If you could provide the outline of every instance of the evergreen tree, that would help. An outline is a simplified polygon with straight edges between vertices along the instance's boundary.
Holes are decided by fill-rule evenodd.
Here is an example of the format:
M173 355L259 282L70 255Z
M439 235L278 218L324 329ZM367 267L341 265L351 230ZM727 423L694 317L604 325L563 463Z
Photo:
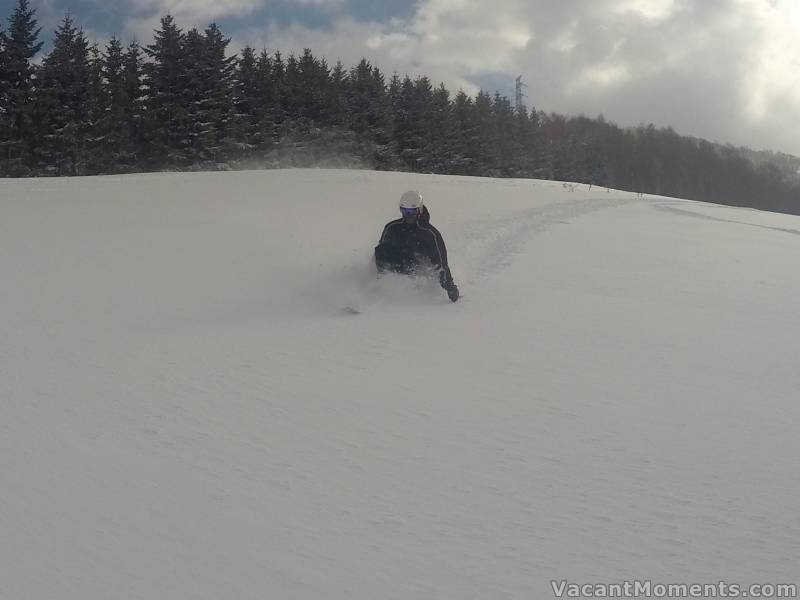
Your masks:
M34 68L30 60L41 50L42 42L37 42L40 31L35 18L35 9L30 8L29 0L19 0L9 20L9 27L7 32L0 31L0 172L17 176L27 174L31 158L33 130Z
M0 23L0 141L0 176L5 175L8 165L4 152L7 152L10 131L9 114L9 75L7 69L7 55L5 37L5 31Z
M538 147L537 140L538 118L534 109L529 113L527 108L524 104L517 107L514 114L515 118L514 133L515 143L518 148L520 153L515 166L517 170L517 177L535 177L538 165Z
M494 176L518 176L520 158L522 153L522 147L518 142L518 138L516 134L517 124L513 108L508 98L495 93L491 106L492 122L490 137L491 141L490 145L491 151L490 161L491 167L490 173Z
M494 127L491 95L481 90L475 97L473 108L474 135L471 141L473 145L470 149L470 153L474 156L476 163L476 175L484 176L494 172L494 164L495 158L498 154L494 146L496 139L494 135Z
M180 157L189 165L200 167L216 166L224 162L227 152L233 152L234 146L230 136L234 123L231 117L233 110L233 92L234 58L225 58L225 50L230 40L225 39L217 26L213 23L202 33L193 28L182 39L182 74L183 86L180 104L184 113L182 136L177 142Z
M273 58L264 50L260 53L256 65L256 94L257 99L256 118L257 129L254 140L254 146L259 156L266 157L275 147L280 138L280 126L286 118L281 102L281 90L284 78L284 64L281 54L276 52Z
M66 15L56 31L53 49L45 58L42 65L35 109L38 141L35 153L36 162L47 174L66 175L87 174L90 157L87 146L92 130L92 111L95 107L92 97L93 87L89 46L82 31L76 28L71 17Z
M234 117L234 91L237 56L226 57L226 51L231 38L225 38L217 25L212 23L204 32L204 48L202 64L202 73L204 84L203 96L201 101L203 122L207 123L209 132L205 137L203 152L206 157L218 166L224 162L227 156L233 155L237 149L237 129Z
M473 100L461 89L454 99L453 114L456 131L456 156L454 160L452 173L456 174L472 175L477 173L475 151L480 145L478 137Z
M392 129L391 105L382 73L363 58L350 72L347 78L346 93L347 116L350 130L354 133L356 142L356 154L370 165L384 170L391 164L391 145Z
M167 15L161 19L161 29L154 31L154 43L145 47L145 52L152 62L145 64L144 69L147 84L145 135L150 166L158 168L184 165L186 161L185 148L189 143L187 131L186 80L188 75L185 68L184 47L184 35L171 16Z
M393 121L391 113L391 102L387 93L385 79L383 74L378 67L373 67L371 72L373 88L375 92L374 102L372 106L372 136L376 145L372 166L377 169L391 169L396 167L396 145L394 141Z
M433 114L433 93L430 81L427 77L420 77L413 81L406 75L401 84L395 108L395 130L401 158L411 171L424 172L430 172L433 164L433 145L432 136Z
M247 46L242 51L235 70L233 81L234 90L233 95L233 110L231 126L237 147L233 153L233 159L237 161L248 160L254 156L254 150L259 146L259 107L258 66L254 48Z
M402 91L402 82L398 74L395 72L390 79L387 90L393 116L399 109L402 99L401 95Z
M192 28L182 38L182 68L180 77L183 82L179 103L183 115L180 139L176 139L175 155L181 166L191 165L197 167L210 162L212 152L216 150L213 141L214 133L213 124L209 119L206 94L208 87L206 68L207 57L205 56L206 46L203 36L196 28Z
M313 121L309 117L310 100L303 83L304 77L299 59L292 53L284 60L280 53L276 52L269 62L269 80L266 92L270 102L263 123L265 130L265 138L269 136L269 129L273 132L271 136L271 149L267 156L271 164L300 167L315 165L312 147L317 131Z
M317 142L321 132L318 126L321 119L320 101L323 97L318 76L319 65L309 50L305 50L301 58L291 55L286 59L285 68L279 90L280 105L286 114L279 126L279 140L276 155L278 162L293 166L309 166L316 163Z
M146 150L144 139L145 123L145 94L143 82L143 58L141 48L137 42L133 41L128 47L123 57L123 73L124 95L121 99L123 110L125 131L127 135L127 146L120 152L119 156L121 167L124 171L138 170L144 167L144 159L143 155Z
M99 174L108 172L109 167L107 158L105 140L107 123L104 118L110 102L103 78L103 58L97 44L92 44L88 49L87 74L87 95L84 103L86 118L83 134L86 140L86 154L83 172L87 174Z
M342 62L338 60L330 74L326 102L328 117L328 122L338 127L343 127L347 125L348 86L349 86L348 74Z
M275 123L279 126L284 122L292 118L291 107L286 104L289 99L289 95L287 91L289 84L288 68L287 63L280 52L276 52L266 65L269 69L269 80L267 81L265 90L267 106Z
M230 40L224 38L216 25L212 24L202 33L193 27L184 37L182 46L183 52L183 67L182 78L184 82L182 105L185 111L184 136L179 142L181 154L189 165L196 167L215 167L224 162L227 153L235 149L230 135L234 124L232 117L233 109L234 58L225 58L225 50Z
M448 174L455 173L458 169L457 152L458 132L454 106L450 99L450 95L443 83L433 93L432 103L431 140L431 167L434 172Z
M290 54L286 60L284 69L280 77L281 81L279 88L279 92L280 104L286 113L286 117L283 121L286 131L300 116L301 101L302 89L298 61L294 55Z
M136 169L137 135L137 121L141 119L140 103L142 94L140 79L141 60L138 46L133 42L126 52L118 39L114 36L108 44L100 65L104 91L102 98L102 112L97 124L97 147L99 151L96 159L100 171L107 173L129 172Z
M296 83L297 92L295 99L297 106L297 117L311 127L327 124L331 122L326 103L329 97L328 92L330 72L325 61L316 59L309 49L305 49L303 54L297 62Z
M125 93L123 48L120 41L113 36L106 48L102 64L102 75L105 85L105 100L103 108L103 113L98 123L97 129L98 145L101 150L99 160L101 172L112 173L118 172L118 165L123 161L120 156L128 142L124 124L125 120L123 110Z

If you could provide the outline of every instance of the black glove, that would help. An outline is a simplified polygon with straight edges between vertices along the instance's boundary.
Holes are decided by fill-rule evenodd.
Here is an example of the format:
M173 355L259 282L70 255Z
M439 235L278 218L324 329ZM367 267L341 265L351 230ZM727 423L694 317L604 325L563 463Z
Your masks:
M456 302L459 298L459 291L456 285L451 281L447 288L445 288L447 292L449 298L452 302Z
M442 270L440 273L440 283L441 287L447 291L448 296L452 302L456 302L459 298L459 291L457 287L452 280L453 279L448 279L446 270Z

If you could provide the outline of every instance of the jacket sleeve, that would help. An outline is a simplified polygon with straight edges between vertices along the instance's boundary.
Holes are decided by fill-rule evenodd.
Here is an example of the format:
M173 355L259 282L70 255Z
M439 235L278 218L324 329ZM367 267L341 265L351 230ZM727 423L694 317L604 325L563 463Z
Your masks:
M430 231L432 235L432 239L429 249L429 257L434 266L440 269L443 287L452 283L453 279L449 267L446 247L443 238L438 230L434 227L429 225L426 229Z

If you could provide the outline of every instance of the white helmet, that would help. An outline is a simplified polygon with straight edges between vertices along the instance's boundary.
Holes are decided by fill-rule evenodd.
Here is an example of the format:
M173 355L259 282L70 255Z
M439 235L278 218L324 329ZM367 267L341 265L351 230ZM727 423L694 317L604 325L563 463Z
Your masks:
M403 193L400 199L399 205L401 209L416 209L421 210L423 207L423 200L422 196L419 192L411 190Z

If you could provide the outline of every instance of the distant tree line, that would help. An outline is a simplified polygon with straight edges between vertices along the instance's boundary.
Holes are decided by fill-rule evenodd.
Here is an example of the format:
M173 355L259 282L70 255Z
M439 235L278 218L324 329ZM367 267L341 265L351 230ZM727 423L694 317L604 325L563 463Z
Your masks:
M165 170L197 170L292 166L350 166L440 174L553 179L800 214L799 162L791 156L756 152L678 135L673 130L644 126L623 129L601 118L567 117L513 106L506 96L481 92L472 98L461 90L453 96L443 85L434 86L427 77L388 77L366 60L347 70L340 62L332 66L306 49L300 57L245 48L237 56L227 56L229 41L216 25L183 31L170 15L162 18L151 45L123 44L114 37L103 50L89 41L68 15L56 29L52 49L39 63L32 62L42 48L35 13L27 0L19 0L6 29L0 28L0 176L85 175Z

